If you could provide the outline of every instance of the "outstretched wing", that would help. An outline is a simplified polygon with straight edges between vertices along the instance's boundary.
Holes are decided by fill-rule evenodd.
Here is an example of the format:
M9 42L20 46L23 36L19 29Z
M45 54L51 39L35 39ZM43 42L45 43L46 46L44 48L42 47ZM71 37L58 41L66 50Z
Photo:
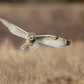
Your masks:
M60 37L59 37L52 35L37 35L37 42L38 42L51 46L60 48L70 45L71 42L67 40Z
M23 30L17 26L13 25L15 24L9 23L9 22L5 20L0 18L0 21L9 29L12 34L13 32L13 34L23 38L27 39L28 35L28 32L27 32Z

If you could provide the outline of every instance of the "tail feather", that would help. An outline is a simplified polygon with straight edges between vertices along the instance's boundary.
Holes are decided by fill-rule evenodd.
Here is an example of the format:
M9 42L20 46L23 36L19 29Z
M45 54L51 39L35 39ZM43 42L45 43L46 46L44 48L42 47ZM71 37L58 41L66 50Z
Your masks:
M29 49L32 51L39 47L39 44L36 42L34 42L32 46L29 46Z

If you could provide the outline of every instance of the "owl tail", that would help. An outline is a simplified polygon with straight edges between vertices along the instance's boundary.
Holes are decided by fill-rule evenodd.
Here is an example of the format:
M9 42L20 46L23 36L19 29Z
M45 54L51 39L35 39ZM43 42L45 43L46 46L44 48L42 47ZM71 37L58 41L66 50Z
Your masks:
M32 46L29 46L29 49L32 51L39 47L39 44L36 42L34 42Z

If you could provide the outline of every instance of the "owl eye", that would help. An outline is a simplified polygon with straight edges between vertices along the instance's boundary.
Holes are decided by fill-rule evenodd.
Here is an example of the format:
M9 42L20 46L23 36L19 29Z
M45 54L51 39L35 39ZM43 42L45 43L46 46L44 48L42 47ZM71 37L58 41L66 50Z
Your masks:
M32 37L29 38L32 39Z

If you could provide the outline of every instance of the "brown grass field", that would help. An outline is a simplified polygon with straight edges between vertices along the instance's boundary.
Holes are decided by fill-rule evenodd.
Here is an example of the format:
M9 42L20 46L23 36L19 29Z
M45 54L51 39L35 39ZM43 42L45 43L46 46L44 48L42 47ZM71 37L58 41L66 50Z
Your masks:
M16 25L29 32L33 32L37 34L50 34L59 36L69 40L70 42L71 40L71 45L67 47L63 48L58 48L50 47L45 45L41 45L41 43L39 48L32 52L27 48L24 50L21 49L21 46L24 44L25 40L23 40L23 39L11 34L7 28L0 22L0 84L84 84L84 4L63 4L45 5L47 4L41 5L34 5L26 4L24 5L20 4L14 5L16 4L0 4L0 18L2 18Z
M27 50L17 49L12 45L8 39L7 39L1 44L0 49L0 84L84 84L84 48L84 43L82 42L76 41L78 42L72 42L72 45L68 46L70 47L60 48L60 49L41 45L39 48L32 52L29 51L31 50L25 49Z

